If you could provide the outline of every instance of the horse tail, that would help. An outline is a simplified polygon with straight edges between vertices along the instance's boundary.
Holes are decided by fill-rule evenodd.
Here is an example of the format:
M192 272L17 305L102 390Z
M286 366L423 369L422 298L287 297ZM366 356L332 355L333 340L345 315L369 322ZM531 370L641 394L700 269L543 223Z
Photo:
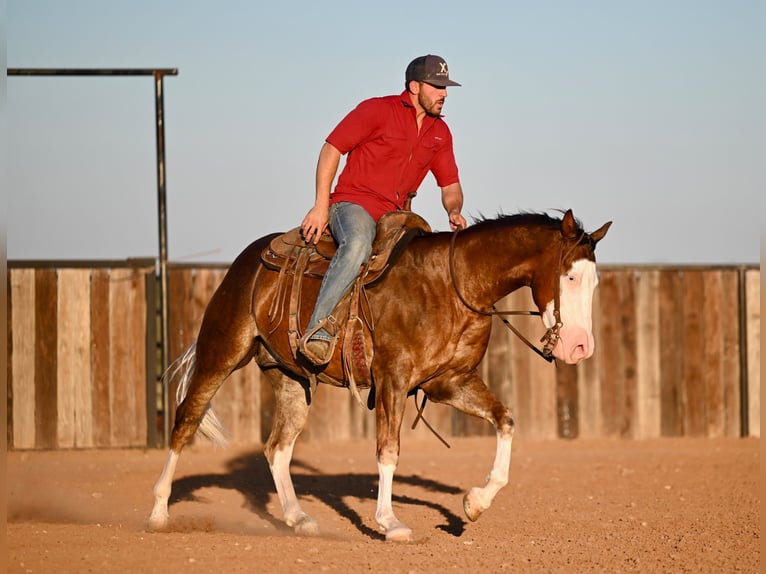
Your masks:
M180 405L186 397L196 365L196 341L189 346L185 352L169 365L162 378L164 384L168 384L179 377L176 393L176 404ZM221 446L228 445L227 431L209 402L198 426L197 432L215 444Z

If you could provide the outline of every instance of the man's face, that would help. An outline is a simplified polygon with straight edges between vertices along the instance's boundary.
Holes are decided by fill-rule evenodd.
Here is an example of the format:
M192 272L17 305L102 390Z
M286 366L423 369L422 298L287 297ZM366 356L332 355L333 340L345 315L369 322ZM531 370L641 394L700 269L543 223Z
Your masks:
M446 87L439 87L423 82L419 82L418 102L428 115L433 116L437 116L441 114L444 103L447 96L447 91Z

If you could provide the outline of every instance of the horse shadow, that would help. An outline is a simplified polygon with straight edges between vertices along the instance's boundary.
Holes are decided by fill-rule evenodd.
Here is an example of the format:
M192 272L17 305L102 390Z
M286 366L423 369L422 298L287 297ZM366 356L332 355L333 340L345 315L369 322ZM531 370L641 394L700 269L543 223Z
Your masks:
M237 491L243 495L250 510L280 531L293 531L283 521L267 510L267 504L275 491L268 463L262 451L258 450L232 458L227 464L227 471L223 473L200 474L183 477L174 481L169 506L184 501L204 501L195 494L200 488L213 487ZM362 534L374 539L385 539L384 535L365 524L361 516L344 501L349 497L376 503L379 475L367 473L322 474L318 469L294 457L291 463L291 469L301 469L309 474L292 474L295 490L306 496L313 496L350 521ZM392 499L398 503L429 508L438 512L445 520L435 527L455 537L462 536L467 524L465 520L442 505L422 498L394 495ZM412 475L396 475L396 482L418 487L431 492L459 494L461 489L437 481Z

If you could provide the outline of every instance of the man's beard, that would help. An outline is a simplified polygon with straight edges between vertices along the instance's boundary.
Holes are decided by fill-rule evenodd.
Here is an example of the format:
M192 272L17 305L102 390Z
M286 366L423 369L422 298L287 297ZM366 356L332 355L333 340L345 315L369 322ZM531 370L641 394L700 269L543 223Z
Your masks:
M418 95L418 100L421 107L425 110L427 115L436 117L440 115L444 103L443 99L432 100L426 97L421 90Z

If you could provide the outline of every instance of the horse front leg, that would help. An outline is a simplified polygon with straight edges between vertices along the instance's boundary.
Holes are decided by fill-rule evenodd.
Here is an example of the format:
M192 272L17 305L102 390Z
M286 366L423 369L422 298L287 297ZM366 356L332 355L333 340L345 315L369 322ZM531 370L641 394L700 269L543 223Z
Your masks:
M392 497L393 479L398 463L400 448L400 433L405 405L406 393L392 389L390 384L378 384L376 388L377 463L379 474L378 496L377 500L376 521L386 536L386 540L407 542L412 540L412 530L397 518L392 508Z
M476 521L484 511L488 509L498 492L508 483L511 454L513 428L512 425L507 434L497 430L497 447L494 462L487 479L484 487L473 487L465 495L463 501L464 511L469 520Z
M502 404L487 387L477 374L473 373L466 379L453 380L449 382L433 382L422 387L431 401L448 404L465 413L485 419L495 426L497 438L496 451L494 461L484 486L471 488L465 495L463 501L464 512L469 520L476 521L491 505L498 492L508 484L514 428L514 422L509 409Z
M319 527L317 522L303 510L296 495L290 472L290 465L295 443L307 420L309 409L307 394L314 392L313 388L308 390L295 380L275 368L263 371L272 382L275 394L275 411L272 429L265 447L265 452L281 506L285 523L294 529L295 534L310 536L319 534Z

